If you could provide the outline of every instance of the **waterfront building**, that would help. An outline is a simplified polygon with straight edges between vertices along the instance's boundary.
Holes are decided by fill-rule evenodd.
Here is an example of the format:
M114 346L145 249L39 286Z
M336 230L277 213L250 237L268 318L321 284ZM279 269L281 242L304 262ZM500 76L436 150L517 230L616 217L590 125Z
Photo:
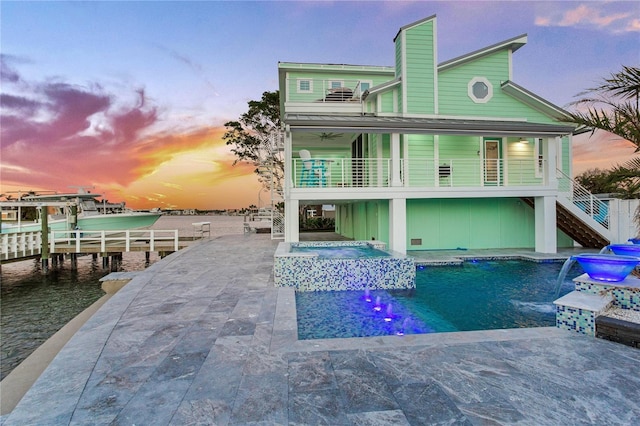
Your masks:
M575 127L562 109L518 84L512 65L516 53L527 44L528 35L520 35L438 64L436 15L401 27L393 40L396 60L393 66L350 65L282 62L278 64L281 117L285 127L285 242L299 241L299 210L306 205L335 205L336 233L358 240L382 240L394 251L469 248L534 248L537 252L556 253L558 248L579 244L586 247L601 247L610 241L606 208L589 194L577 191L571 178L572 158L571 140Z

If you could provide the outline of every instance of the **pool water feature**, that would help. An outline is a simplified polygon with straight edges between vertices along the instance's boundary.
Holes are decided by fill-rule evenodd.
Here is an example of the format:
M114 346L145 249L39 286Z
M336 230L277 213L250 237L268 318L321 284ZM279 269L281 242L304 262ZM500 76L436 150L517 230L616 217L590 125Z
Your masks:
M556 280L563 263L556 262L538 263L520 260L483 260L466 262L458 266L431 266L419 267L416 276L416 288L407 290L386 290L370 291L372 302L365 302L365 291L296 293L299 339L373 336L397 334L405 322L413 325L404 329L404 334L448 332L530 327L554 326L556 309L553 304ZM573 290L574 282L567 280L561 285L561 293L565 294ZM395 317L390 321L385 321L385 307L391 303ZM577 262L568 274L572 277L583 273ZM379 312L374 309L378 296L382 307Z
M385 243L377 241L325 241L316 242L280 243L274 255L274 284L280 287L292 287L299 291L344 290L404 289L415 288L415 263L412 257L385 249Z

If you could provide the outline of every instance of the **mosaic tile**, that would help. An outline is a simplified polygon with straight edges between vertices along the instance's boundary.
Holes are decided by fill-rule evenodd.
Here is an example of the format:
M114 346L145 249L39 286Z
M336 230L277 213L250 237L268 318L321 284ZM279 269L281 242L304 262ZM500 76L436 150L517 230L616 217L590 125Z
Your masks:
M292 287L299 291L344 290L385 289L398 289L415 288L415 263L414 258L389 252L390 257L352 258L324 258L308 254L290 253L291 246L304 247L339 247L368 245L379 250L385 250L385 244L380 242L373 243L366 241L340 241L336 242L318 242L280 243L274 257L274 282L277 287Z

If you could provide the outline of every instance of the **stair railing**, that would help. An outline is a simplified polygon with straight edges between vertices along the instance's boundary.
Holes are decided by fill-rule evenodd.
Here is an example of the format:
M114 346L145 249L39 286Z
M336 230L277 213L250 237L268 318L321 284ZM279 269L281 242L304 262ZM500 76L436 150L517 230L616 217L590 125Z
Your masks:
M605 228L609 229L609 211L608 204L600 200L596 197L583 186L564 173L561 169L557 169L558 188L560 193L564 195L571 203L580 209Z

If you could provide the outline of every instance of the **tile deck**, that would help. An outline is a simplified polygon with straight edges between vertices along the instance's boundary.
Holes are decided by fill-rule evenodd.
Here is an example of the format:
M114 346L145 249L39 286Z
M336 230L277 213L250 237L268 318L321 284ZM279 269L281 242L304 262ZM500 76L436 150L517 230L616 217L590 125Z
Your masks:
M1 420L6 425L44 424L263 425L411 425L444 424L474 425L495 424L552 425L561 424L633 424L640 416L640 349L553 328L520 329L369 338L297 341L293 290L274 287L272 269L276 244L267 234L229 235L193 244L140 272L83 326L56 357L12 413ZM451 254L439 252L436 257L423 252L425 259L445 258Z

